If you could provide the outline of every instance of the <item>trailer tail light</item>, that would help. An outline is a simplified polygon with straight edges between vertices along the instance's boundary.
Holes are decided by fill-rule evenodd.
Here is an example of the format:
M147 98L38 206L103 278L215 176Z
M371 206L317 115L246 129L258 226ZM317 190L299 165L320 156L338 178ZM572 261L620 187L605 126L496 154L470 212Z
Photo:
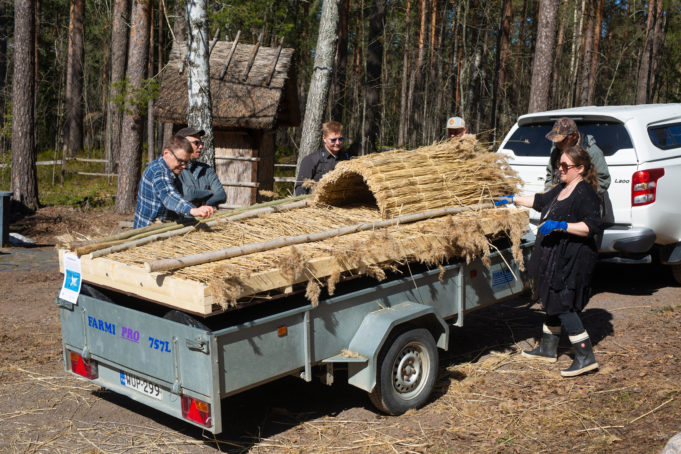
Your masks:
M635 172L632 177L632 206L640 206L650 204L656 201L657 180L664 175L664 168L658 168L656 169L649 169Z
M211 411L210 404L183 394L181 398L182 414L184 418L206 427L211 427L212 425Z
M92 362L83 358L80 354L69 350L70 355L71 371L86 378L90 379L94 379L98 378L98 375L96 365Z

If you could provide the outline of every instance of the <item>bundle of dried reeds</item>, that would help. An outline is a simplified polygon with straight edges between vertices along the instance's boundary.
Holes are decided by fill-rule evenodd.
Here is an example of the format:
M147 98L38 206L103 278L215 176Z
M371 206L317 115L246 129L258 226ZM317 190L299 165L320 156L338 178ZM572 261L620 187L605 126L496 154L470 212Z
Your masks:
M495 196L514 193L521 181L502 155L486 152L471 134L461 139L442 142L412 150L397 150L374 154L339 163L334 171L324 176L317 185L315 192L315 203L336 206L352 203L369 203L375 201L384 219L449 206L464 206L480 203L483 199L488 201Z
M497 208L491 204L493 197L515 192L518 181L504 159L498 155L478 151L474 138L461 141L441 143L415 150L390 152L366 156L343 163L322 179L316 193L314 205L287 210L272 210L253 216L235 216L183 233L119 251L111 250L106 259L144 270L165 269L151 263L172 262L174 277L204 284L211 301L224 307L236 306L243 300L280 292L294 284L308 282L307 295L314 303L318 297L323 280L331 293L342 275L365 274L382 279L387 269L402 263L417 261L435 265L456 256L468 260L486 256L490 251L490 238L501 236L510 237L514 245L514 258L523 265L519 245L527 224L527 213L513 208Z

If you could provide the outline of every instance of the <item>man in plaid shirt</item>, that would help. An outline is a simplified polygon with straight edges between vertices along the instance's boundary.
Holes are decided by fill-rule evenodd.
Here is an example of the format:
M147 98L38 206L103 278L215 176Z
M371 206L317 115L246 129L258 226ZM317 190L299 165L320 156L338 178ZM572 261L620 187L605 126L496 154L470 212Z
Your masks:
M140 182L134 220L133 228L140 228L149 225L156 219L164 220L168 217L169 211L189 216L208 218L214 213L215 209L210 206L195 207L181 196L175 186L175 181L177 177L188 164L193 150L191 144L186 138L174 135L169 146L165 147L160 157L148 165L143 174Z

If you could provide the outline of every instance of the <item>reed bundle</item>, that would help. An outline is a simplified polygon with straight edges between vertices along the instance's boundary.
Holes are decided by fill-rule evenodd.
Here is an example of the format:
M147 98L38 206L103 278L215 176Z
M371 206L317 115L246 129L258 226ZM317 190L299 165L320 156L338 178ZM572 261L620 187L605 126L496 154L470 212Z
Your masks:
M496 195L515 193L518 181L502 156L478 151L476 141L468 139L460 142L446 142L410 151L403 150L366 156L341 163L321 180L315 192L314 204L287 209L274 209L255 213L221 218L221 222L205 223L202 228L174 232L172 236L158 235L154 241L121 250L111 249L97 251L98 256L105 254L108 260L132 266L144 273L145 263L148 270L175 269L172 273L175 278L204 284L213 303L232 308L246 299L269 297L294 284L308 282L307 297L315 303L324 284L332 295L337 281L344 275L364 274L383 279L385 270L414 260L436 266L451 258L474 259L490 253L490 237L506 236L512 239L514 258L523 266L519 244L527 225L527 213L513 208L497 208L490 203ZM164 262L173 264L166 268L151 266Z
M397 150L374 154L338 163L335 170L322 178L315 189L315 203L336 206L355 203L376 203L383 218L387 218L450 206L464 206L480 203L483 199L489 201L493 197L515 192L520 180L502 155L486 152L471 134L462 139L442 142L412 150Z

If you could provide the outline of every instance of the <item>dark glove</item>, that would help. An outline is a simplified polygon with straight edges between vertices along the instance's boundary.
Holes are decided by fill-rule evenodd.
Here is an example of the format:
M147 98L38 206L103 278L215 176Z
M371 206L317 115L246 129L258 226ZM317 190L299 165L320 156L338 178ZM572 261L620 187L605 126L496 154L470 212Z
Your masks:
M494 205L499 206L513 203L514 195L506 195L498 197L497 197L495 201L494 200Z
M547 235L555 230L562 230L567 231L567 223L564 221L559 221L547 220L539 226L539 232L543 235Z

